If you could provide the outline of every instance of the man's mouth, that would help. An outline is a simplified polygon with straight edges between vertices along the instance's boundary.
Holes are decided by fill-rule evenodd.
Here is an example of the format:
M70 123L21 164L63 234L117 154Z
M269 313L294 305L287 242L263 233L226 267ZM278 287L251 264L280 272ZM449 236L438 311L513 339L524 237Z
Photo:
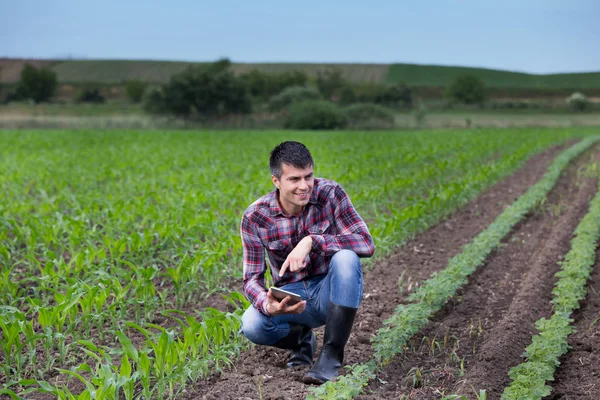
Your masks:
M303 198L308 196L308 192L304 193L296 193L296 195Z

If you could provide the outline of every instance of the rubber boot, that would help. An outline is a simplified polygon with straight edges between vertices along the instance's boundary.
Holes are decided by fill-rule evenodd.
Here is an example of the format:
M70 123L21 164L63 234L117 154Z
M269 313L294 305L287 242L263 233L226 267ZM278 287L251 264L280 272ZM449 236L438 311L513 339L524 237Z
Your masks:
M357 309L344 306L329 302L324 336L323 347L318 359L310 370L305 374L304 381L310 383L322 384L336 377L339 369L342 365L345 346L349 338L354 321Z
M291 350L291 355L287 363L287 368L292 368L302 366L308 366L312 365L313 361L314 352L316 348L316 340L312 329L307 326L298 324L290 323L290 333L272 346L274 347Z

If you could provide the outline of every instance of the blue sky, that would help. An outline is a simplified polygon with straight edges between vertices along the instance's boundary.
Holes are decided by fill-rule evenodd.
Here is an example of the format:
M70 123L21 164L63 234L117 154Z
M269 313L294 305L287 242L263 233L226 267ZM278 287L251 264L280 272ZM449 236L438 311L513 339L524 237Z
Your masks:
M600 71L600 0L520 0L491 1L483 0L361 1L347 0L338 2L307 0L290 2L269 0L240 1L224 0L208 1L196 0L146 1L106 0L99 1L63 0L0 0L0 57L42 58L143 59L208 61L227 56L235 62L306 62L409 63L483 67L537 73Z

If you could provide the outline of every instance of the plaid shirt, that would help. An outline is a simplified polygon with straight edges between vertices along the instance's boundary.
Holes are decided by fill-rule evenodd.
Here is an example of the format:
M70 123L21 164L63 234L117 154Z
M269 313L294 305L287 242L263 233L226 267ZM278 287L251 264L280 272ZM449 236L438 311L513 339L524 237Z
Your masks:
M257 310L267 315L267 291L264 280L266 269L265 249L269 259L271 274L275 286L279 286L327 273L330 260L335 253L343 249L353 250L359 257L371 257L374 252L374 242L366 225L353 206L348 196L339 184L333 181L315 177L313 191L308 203L300 216L288 216L283 213L278 200L278 190L269 193L260 198L247 208L243 215L240 228L243 247L243 292ZM287 269L283 277L279 277L279 271L287 256L307 234L312 236L312 249L309 256L310 261L304 269L294 272Z

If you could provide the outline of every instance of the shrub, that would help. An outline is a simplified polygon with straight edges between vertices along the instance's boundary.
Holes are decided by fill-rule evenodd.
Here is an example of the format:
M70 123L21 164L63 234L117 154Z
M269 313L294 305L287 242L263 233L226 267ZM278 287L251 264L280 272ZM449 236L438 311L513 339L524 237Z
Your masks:
M323 130L345 128L348 123L348 119L343 111L339 107L332 103L324 100L311 100L294 103L290 107L285 124L285 128L296 129Z
M160 114L170 114L181 117L197 116L203 118L220 117L232 114L246 114L252 112L252 104L250 95L245 82L233 74L229 60L224 59L216 62L204 65L193 65L180 73L173 75L168 83L162 86L160 90L154 92L148 97L144 108ZM151 100L152 104L147 103Z
M42 68L38 69L30 64L26 64L21 72L17 90L18 95L17 97L24 99L32 99L36 104L50 100L56 91L57 85L57 77L55 72L47 68Z
M482 80L472 75L461 75L456 78L451 85L447 88L446 93L447 97L454 101L465 104L483 104L485 97L485 88Z
M264 100L268 99L284 90L285 88L293 86L303 86L307 84L308 80L308 75L304 72L295 70L281 73L267 73L256 69L254 69L246 73L240 75L240 77L247 85L251 95L256 99Z
M340 95L339 104L343 105L347 105L355 103L357 100L357 98L355 90L353 87L348 85L344 87L341 91Z
M145 82L137 80L131 80L126 82L126 94L129 99L134 103L139 103L142 101L147 85Z
M337 96L343 87L344 87L348 84L342 74L342 71L338 68L329 68L323 71L319 71L317 74L316 82L319 92L327 99L332 100L334 96Z
M381 88L376 92L374 100L375 103L392 107L412 108L412 92L410 88L404 84L398 84L391 86L386 86Z
M79 102L94 103L104 103L105 99L97 88L88 88L86 89L85 89L78 95L76 100Z
M579 92L574 92L566 101L570 108L575 111L584 111L589 105L589 103L585 95Z
M314 87L294 86L285 89L280 93L270 99L269 104L269 109L272 111L280 111L287 108L294 103L309 100L316 100L321 99L321 95Z
M351 126L356 128L369 129L381 129L394 127L395 115L393 111L383 106L371 103L357 103L346 108L345 113Z
M148 88L145 93L142 100L142 104L143 110L149 113L154 114L160 114L165 113L167 108L164 103L164 95L160 87L153 86Z

